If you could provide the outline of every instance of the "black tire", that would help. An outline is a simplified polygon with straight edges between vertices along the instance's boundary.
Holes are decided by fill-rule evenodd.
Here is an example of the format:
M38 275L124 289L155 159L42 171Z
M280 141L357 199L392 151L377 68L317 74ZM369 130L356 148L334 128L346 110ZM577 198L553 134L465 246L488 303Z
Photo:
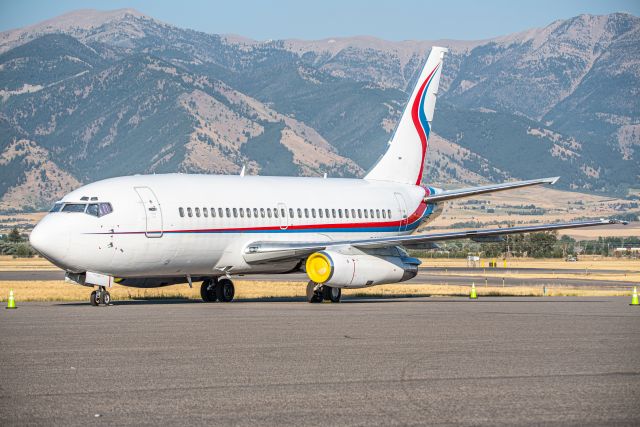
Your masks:
M215 302L217 299L216 286L212 284L212 279L205 279L201 285L200 291L201 297L204 302Z
M90 296L90 302L92 306L98 306L99 304L99 302L97 296L97 291L93 290Z
M320 303L324 300L323 299L322 291L318 292L314 292L314 289L316 285L317 284L311 281L310 281L307 286L306 291L306 297L308 302L311 303Z
M329 296L328 299L333 303L339 303L341 298L341 288L333 287L329 287L329 293L328 291Z
M107 306L110 304L111 300L110 293L106 291L103 291L101 294L100 303L103 305Z
M226 278L218 281L218 286L217 284L216 289L217 299L221 302L230 302L233 300L235 293L235 289L232 281Z

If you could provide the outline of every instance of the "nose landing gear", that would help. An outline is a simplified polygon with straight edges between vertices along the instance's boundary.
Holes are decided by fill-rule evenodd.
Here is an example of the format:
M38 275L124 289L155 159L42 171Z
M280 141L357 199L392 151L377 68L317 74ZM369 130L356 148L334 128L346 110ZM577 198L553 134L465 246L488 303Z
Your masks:
M106 306L110 305L111 297L110 299L110 294L105 287L101 286L97 288L99 289L93 291L90 296L90 302L92 306L97 306L102 305Z

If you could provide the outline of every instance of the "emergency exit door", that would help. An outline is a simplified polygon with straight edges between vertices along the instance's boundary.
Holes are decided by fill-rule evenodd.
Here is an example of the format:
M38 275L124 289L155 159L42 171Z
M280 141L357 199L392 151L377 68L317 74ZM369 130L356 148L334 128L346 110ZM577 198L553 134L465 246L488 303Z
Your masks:
M406 231L408 222L407 210L407 206L404 197L399 193L394 193L397 202L400 219L399 228L399 232Z
M148 187L134 187L140 199L145 212L146 226L145 235L149 238L158 238L163 236L163 225L161 207L153 191Z

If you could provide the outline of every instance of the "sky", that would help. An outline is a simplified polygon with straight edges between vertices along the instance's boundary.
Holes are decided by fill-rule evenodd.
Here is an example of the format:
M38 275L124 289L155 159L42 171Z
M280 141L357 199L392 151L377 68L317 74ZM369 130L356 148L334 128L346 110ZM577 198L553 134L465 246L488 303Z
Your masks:
M177 26L211 33L236 34L259 40L292 38L309 39L359 35L369 35L391 40L426 40L445 39L478 40L544 26L558 19L564 19L581 14L605 14L615 12L628 12L640 17L640 0L539 0L526 2L517 0L442 0L437 2L428 0L390 0L386 1L368 0L327 0L313 1L295 0L231 1L183 0L177 1L123 0L0 0L0 31L26 26L73 10L87 8L102 10L133 8L154 18Z

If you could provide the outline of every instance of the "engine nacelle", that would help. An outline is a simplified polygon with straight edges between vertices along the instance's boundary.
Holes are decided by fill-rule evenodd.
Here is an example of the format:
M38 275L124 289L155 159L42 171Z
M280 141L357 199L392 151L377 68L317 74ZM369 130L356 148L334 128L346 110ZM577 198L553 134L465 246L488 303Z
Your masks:
M346 287L356 288L384 284L401 282L416 277L420 260L406 256L380 256L365 254L345 254L332 251L320 251L308 256L306 263L306 271L309 278L313 282L341 288Z

